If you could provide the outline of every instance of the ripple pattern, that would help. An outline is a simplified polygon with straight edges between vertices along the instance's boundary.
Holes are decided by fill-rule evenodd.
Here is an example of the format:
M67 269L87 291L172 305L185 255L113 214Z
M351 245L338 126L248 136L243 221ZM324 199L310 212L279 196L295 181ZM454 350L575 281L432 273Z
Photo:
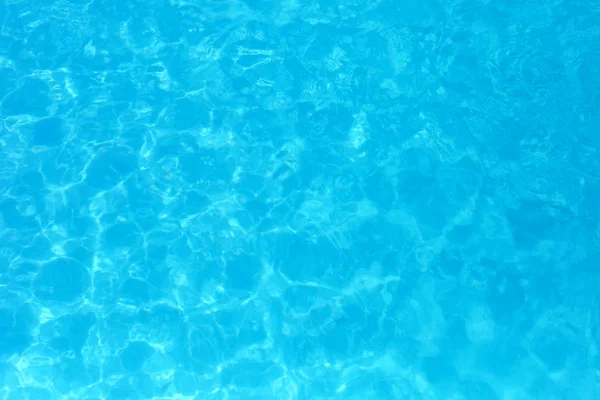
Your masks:
M600 135L600 6L597 1L380 0L308 1L5 0L0 6L0 399L176 400L325 399L523 400L544 399L592 400L600 397Z

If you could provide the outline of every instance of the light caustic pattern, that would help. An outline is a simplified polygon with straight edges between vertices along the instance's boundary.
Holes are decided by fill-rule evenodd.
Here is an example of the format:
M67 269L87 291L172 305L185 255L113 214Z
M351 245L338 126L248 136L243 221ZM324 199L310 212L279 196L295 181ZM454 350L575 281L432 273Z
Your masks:
M464 400L591 399L599 396L600 286L600 154L600 6L595 1L292 1L6 1L0 4L0 399L223 399L395 399Z

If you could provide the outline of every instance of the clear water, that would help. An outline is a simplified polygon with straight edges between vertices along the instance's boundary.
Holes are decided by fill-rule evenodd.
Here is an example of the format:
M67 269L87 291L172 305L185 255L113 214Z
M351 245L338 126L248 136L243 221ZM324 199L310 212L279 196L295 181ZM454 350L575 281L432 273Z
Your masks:
M143 1L137 0L39 1L4 0L0 9L0 399L261 399L587 400L600 398L600 8L598 0L549 1L425 0L377 1Z

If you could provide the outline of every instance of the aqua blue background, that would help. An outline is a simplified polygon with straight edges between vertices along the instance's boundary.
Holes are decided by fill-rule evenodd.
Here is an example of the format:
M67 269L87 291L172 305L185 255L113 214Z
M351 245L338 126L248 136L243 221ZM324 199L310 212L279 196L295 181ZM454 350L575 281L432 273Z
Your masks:
M600 398L600 3L596 1L293 1L33 1L5 0L0 6L0 399L261 399L591 400Z

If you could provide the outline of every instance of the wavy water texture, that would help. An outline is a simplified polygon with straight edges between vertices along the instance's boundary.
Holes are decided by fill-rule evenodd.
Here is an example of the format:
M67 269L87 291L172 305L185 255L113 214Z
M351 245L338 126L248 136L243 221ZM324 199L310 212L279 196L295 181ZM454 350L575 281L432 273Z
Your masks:
M0 3L0 399L263 399L419 399L462 400L591 399L600 397L600 267L600 135L600 6L594 1L318 1L34 1L10 0Z

